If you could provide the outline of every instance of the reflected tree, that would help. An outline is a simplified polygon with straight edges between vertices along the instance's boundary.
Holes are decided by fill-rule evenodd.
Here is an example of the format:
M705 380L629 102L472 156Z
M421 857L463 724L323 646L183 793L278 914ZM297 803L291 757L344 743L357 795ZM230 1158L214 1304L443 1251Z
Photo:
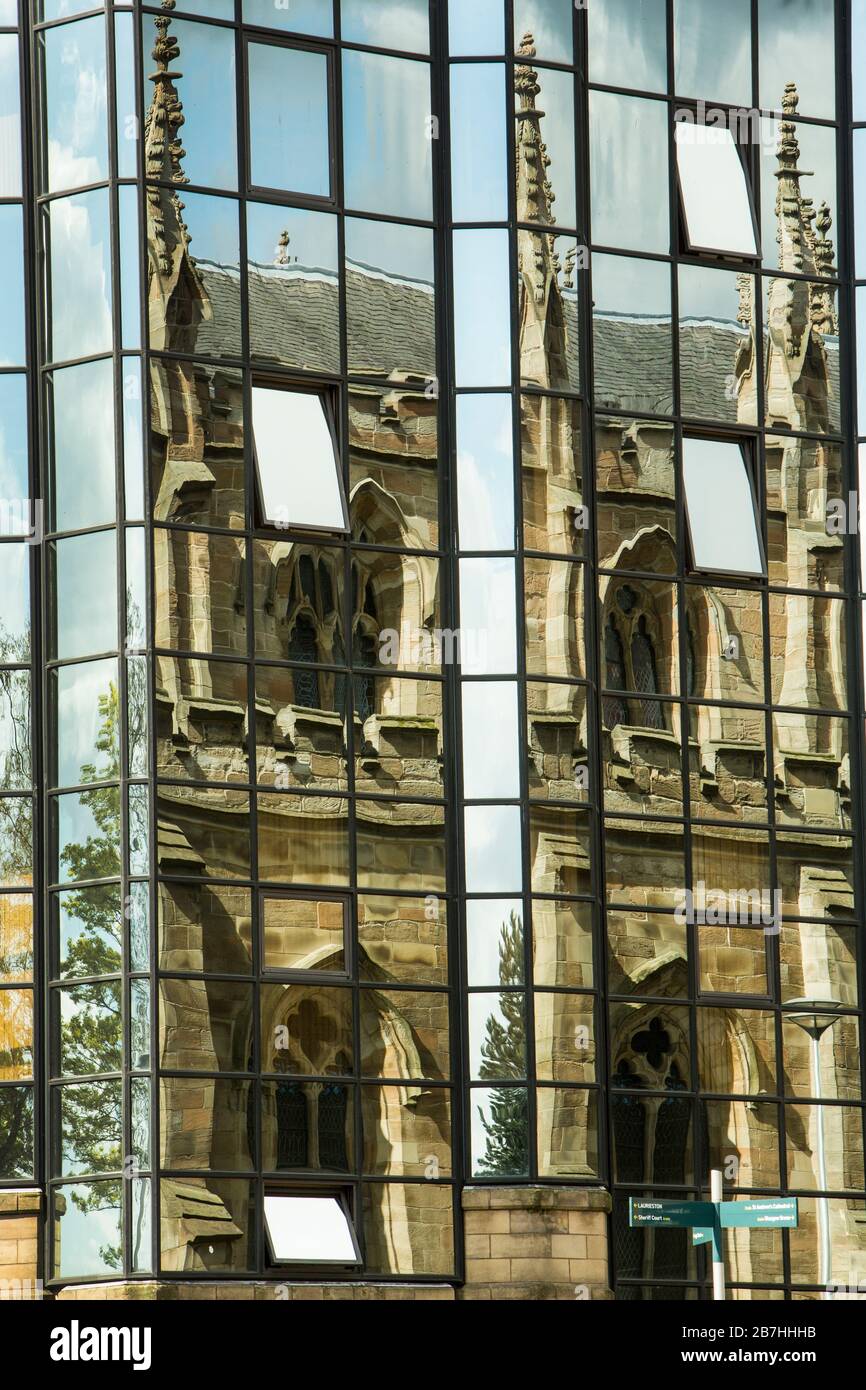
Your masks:
M482 1113L481 1118L487 1138L485 1154L478 1166L478 1173L486 1175L518 1175L528 1173L528 1096L525 1086L496 1089L492 1094L489 1118ZM525 1041L524 996L521 990L501 995L501 1010L504 1022L492 1016L488 1019L485 1041L482 1045L481 1079L493 1082L505 1080L525 1080ZM523 932L520 918L512 911L508 922L503 922L500 932L499 955L499 982L502 987L522 985L524 976Z

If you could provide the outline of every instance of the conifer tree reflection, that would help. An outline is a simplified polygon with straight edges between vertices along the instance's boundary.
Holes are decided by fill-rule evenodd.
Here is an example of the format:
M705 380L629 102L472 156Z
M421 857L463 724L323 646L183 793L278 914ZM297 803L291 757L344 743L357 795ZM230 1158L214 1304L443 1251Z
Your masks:
M479 1161L478 1172L482 1175L519 1175L528 1172L528 1095L524 1086L495 1089L491 1094L489 1118L481 1111L481 1120L487 1139L484 1157ZM480 1079L495 1082L506 1080L526 1080L524 993L510 990L500 996L503 1022L491 1014L486 1024L486 1039L482 1046L482 1063L479 1073ZM523 931L520 919L513 910L508 922L503 922L500 931L499 956L499 984L504 987L522 985L524 977Z

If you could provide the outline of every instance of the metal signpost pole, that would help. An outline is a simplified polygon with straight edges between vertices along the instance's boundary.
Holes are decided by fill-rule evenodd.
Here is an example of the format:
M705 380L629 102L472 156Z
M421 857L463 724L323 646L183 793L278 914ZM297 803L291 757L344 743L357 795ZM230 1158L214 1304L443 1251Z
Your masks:
M713 1168L710 1177L710 1197L716 1211L716 1219L713 1226L712 1245L712 1265L713 1301L725 1301L726 1297L724 1256L723 1240L720 1219L720 1205L723 1199L723 1185L722 1170Z

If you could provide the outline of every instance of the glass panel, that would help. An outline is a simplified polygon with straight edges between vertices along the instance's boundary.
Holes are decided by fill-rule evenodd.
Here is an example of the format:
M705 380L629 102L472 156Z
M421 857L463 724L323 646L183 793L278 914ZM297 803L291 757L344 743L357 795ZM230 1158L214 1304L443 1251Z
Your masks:
M277 668L258 666L257 671L258 782L283 790L313 788L345 791L348 786L345 710L337 707L345 693L345 678L309 668ZM301 616L295 621L294 649L300 653L302 643L313 638L311 627Z
M80 529L114 521L116 514L116 481L113 365L110 358L54 371L48 377L48 407L51 430L49 526L59 531Z
M766 823L768 816L768 767L764 710L746 707L722 706L692 706L689 710L690 777L693 817L703 820L725 820ZM737 659L742 666L749 660L745 657ZM754 690L746 690L745 697L754 696ZM755 606L760 610L759 598Z
M28 1079L33 1076L34 1038L33 990L2 988L0 992L0 1081L4 1082Z
M249 984L234 981L161 978L159 988L159 1064L166 1070L243 1072L251 1069L253 1038L253 990ZM135 1065L147 1064L146 1056Z
M579 391L581 386L579 359L578 291L575 286L575 271L585 269L586 250L573 238L522 229L518 231L518 311L520 327L520 376L522 385L561 391Z
M460 547L464 550L508 550L514 548L513 453L512 397L500 394L473 394L457 396L457 475Z
M847 770L850 758L848 721L798 712L774 714L774 776L777 821L782 824L845 829L852 829L851 804Z
M425 990L399 991L366 989L361 990L361 1071L366 1077L443 1080L448 1078L450 1069L449 1034L449 998L447 994Z
M615 1003L610 1008L610 1070L615 1088L682 1091L689 1088L692 1070L690 1056L689 1011L686 1007L668 1004ZM639 1171L632 1180L640 1180L645 1174ZM682 1175L676 1181L688 1181ZM620 1171L620 1180L627 1180Z
M154 628L156 645L170 649L246 657L245 542L232 536L156 528L153 534L154 554Z
M159 965L162 970L192 971L222 974L249 975L252 967L252 910L250 889L235 886L173 883L160 885L158 910L159 922Z
M518 893L522 891L522 858L520 809L515 806L467 806L464 810L465 864L466 890L472 893Z
M467 983L471 989L524 984L524 961L523 908L521 899L469 899L466 904L467 958Z
M629 76L627 85L637 90L664 92L667 88L666 0L594 0L588 7L589 76L591 81L612 86L623 86L624 75Z
M864 1180L862 1129L862 1113L858 1107L826 1105L787 1105L785 1109L786 1142L789 1186L794 1189L813 1191L861 1191Z
M594 1001L592 996L576 994L556 994L537 990L534 997L535 1035L535 1065L537 1079L543 1081L572 1082L590 1082L595 1080L595 1062L596 1052L594 1014Z
M492 55L501 53L504 48L504 8L502 0L451 0L448 7L449 49L452 56Z
M461 387L509 385L511 376L511 310L509 284L509 240L507 231L495 230L456 231L453 235L456 384Z
M459 564L460 590L460 659L464 675L512 674L517 670L516 632L516 598L514 561L509 559L462 559Z
M251 358L271 361L309 371L339 372L341 359L339 333L339 268L337 218L327 213L270 204L247 203L247 243L250 343Z
M434 380L436 371L433 235L428 229L350 218L345 221L348 371L367 377L406 379L413 375Z
M471 1125L472 1175L488 1177L522 1177L529 1173L528 1114L528 1092L520 1086L496 1089L474 1088L470 1091Z
M600 409L634 411L653 414L671 414L673 407L673 377L670 267L665 263L601 255L593 255L594 343L596 404Z
M157 854L163 872L186 872L195 871L214 878L250 878L250 817L249 796L245 792L197 787L191 788L160 785L158 799L159 839Z
M119 210L118 242L121 260L120 274L121 284L121 343L125 349L139 349L141 345L141 286L138 190L131 186L123 185L118 188Z
M356 805L357 869L358 886L371 889L398 888L407 892L440 893L446 890L446 852L444 808L440 806L397 802L358 801Z
M157 769L161 775L195 781L246 782L250 779L248 765L241 743L247 712L247 667L226 662L201 662L157 657L161 720L157 736Z
M243 19L246 24L281 29L324 37L333 37L333 0L292 0L277 7L272 0L243 0ZM226 18L234 18L234 6L228 3ZM184 8L190 8L190 0L184 0Z
M617 820L608 816L605 821L606 870L607 895L610 902L628 904L643 913L648 908L682 909L685 874L683 834L681 826L662 822ZM651 857L653 871L646 869Z
M363 1187L366 1274L429 1275L446 1277L454 1274L455 1262L453 1236L454 1214L451 1186L440 1186L427 1181L410 1184L394 1183L366 1183Z
M0 197L16 197L21 195L21 135L18 38L14 35L5 34L0 37L0 130L4 131L0 145Z
M584 502L581 408L577 401L557 397L529 394L521 396L521 449L523 505L523 542L526 549L578 555L583 553L590 518Z
M168 1272L184 1272L191 1269L208 1274L223 1272L229 1274L249 1272L257 1268L255 1228L255 1185L247 1181L219 1178L197 1179L181 1178L160 1180L161 1230L161 1268ZM244 1123L231 1114L228 1123L234 1128ZM202 1227L200 1222L210 1240L202 1240L197 1233ZM244 1102L242 1096L237 1107L239 1113L243 1112ZM233 1083L217 1083L221 1086Z
M455 222L505 221L507 217L506 70L503 64L454 64L450 70L451 127L453 133L451 150L452 216Z
M0 791L24 790L30 787L32 779L31 738L31 679L29 671L0 669Z
M569 64L573 62L573 41L572 37L573 13L571 0L514 0L514 34L515 48L519 46L524 35L532 34L537 42L539 56L551 61Z
M116 649L118 644L117 625L117 534L111 530L57 541L53 546L55 598L56 610L55 653L58 658L78 657Z
M749 189L745 170L729 129L683 120L675 124L675 134L679 183L685 216L688 247L693 251L710 250L732 255L753 256L758 254Z
M397 681L393 677L356 676L352 680L356 735L355 788L357 793L373 793L419 797L440 797L444 794L443 743L443 686L435 681Z
M838 276L832 232L833 220L838 220L840 207L837 188L836 130L793 120L798 114L796 92L790 93L781 88L774 98L772 108L780 113L776 119L764 118L761 123L761 240L765 266L821 276ZM778 188L784 192L784 206L777 213L775 192ZM796 320L791 320L788 331L793 333Z
M469 995L469 1033L470 1075L473 1080L509 1080L520 1079L526 1075L526 999L522 991L509 991L500 993L477 993Z
M516 799L520 796L518 687L516 682L462 682L463 795L468 799Z
M596 244L668 254L670 247L667 105L593 90L590 94L590 129L592 184L593 239Z
M535 49L528 34L519 51L519 56L529 59L528 63L519 63L515 70L516 160L516 200L518 221L576 227L574 79L572 74L533 66ZM536 237L527 239L543 257L553 249ZM539 148L543 149L543 178L538 175Z
M128 933L129 969L133 971L144 971L150 969L150 918L149 885L144 882L136 882L129 885L130 890L126 902L125 913L128 923Z
M768 546L771 582L783 587L822 590L842 590L847 586L844 571L845 535L850 525L845 498L843 458L840 446L813 440L766 436L766 479L768 522ZM819 486L825 501L825 525L821 528L819 542L815 532L815 495Z
M593 945L593 912L591 904L564 900L534 898L532 903L533 973L535 985L590 988L594 982Z
M185 119L182 129L182 151L178 154L169 149L165 155L160 148L152 156L148 150L147 171L149 176L175 180L179 170L192 184L229 189L237 188L236 103L225 98L236 88L235 37L231 30L172 18L166 42L174 41L181 52L176 64L182 71L173 75ZM152 72L150 49L155 17L143 17L144 99L151 120L156 101L165 102L165 95L158 85L151 90ZM159 70L167 60L160 55L157 61Z
M537 1139L537 1157L539 1177L590 1178L599 1176L601 1163L598 1133L598 1097L596 1092L574 1088L545 1088L537 1089L536 1098L538 1132Z
M827 1290L827 1298L845 1298L862 1295L863 1287L862 1263L864 1242L862 1233L866 1206L852 1199L819 1199L799 1198L798 1203L799 1226L789 1233L792 1278L799 1284L818 1285ZM802 1295L793 1295L813 1301L815 1296L812 1292Z
M125 649L128 653L142 650L146 646L147 628L147 613L145 532L142 527L126 528L124 535L125 547L125 572L126 586L124 623L125 631Z
M355 386L349 391L349 451L351 510L354 534L363 541L397 546L409 550L438 548L440 492L438 444L438 401L426 390L409 381L403 389L396 383L386 391Z
M120 885L105 885L57 893L52 902L53 920L58 946L57 976L61 979L102 976L121 972L123 920Z
M772 703L797 708L848 709L849 701L846 660L847 638L846 601L788 594L770 594L770 631L779 634L777 651L784 651L784 661L771 661Z
M7 662L25 662L29 660L30 648L30 590L29 577L31 548L24 545L0 544L0 591L3 595L3 607L2 630L0 634L0 660Z
M343 50L343 144L345 200L347 207L424 220L432 218L432 159L434 127L431 114L430 65L382 55Z
M399 0L399 3L382 6L370 5L368 0L341 0L341 36L344 42L354 42L370 46L423 53L429 52L429 14L428 0Z
M331 195L331 175L329 141L329 73L326 53L250 42L248 46L249 91L256 96L249 102L250 181L253 185L326 198Z
M48 358L57 362L109 351L112 345L112 285L110 239L109 198L107 189L98 189L50 202L44 212L43 230L48 248L48 289L51 307L46 328ZM5 264L16 264L15 259L8 252L2 256ZM13 211L8 208L3 220Z
M421 897L360 895L358 899L358 970L362 980L385 978L403 983L447 985L448 981L447 938L447 903L432 895Z
M796 82L802 93L804 115L835 119L835 56L833 7L823 4L821 0L759 0L760 64L760 105L767 109L778 109L786 83Z
M149 744L148 711L149 681L146 656L136 656L128 659L126 664L127 686L127 713L128 725L127 746L128 752L127 769L129 776L146 776L149 769Z
M261 987L261 1067L264 1072L313 1076L350 1075L353 1069L353 996L350 988L336 988L306 984L268 984Z
M109 780L119 776L120 721L118 708L117 661L112 659L62 667L50 673L56 720L55 786L73 786L83 783Z
M754 590L690 585L687 591L688 668L684 674L684 693L693 698L758 703L764 700L763 598ZM764 733L758 717L736 710L706 713L708 723L704 724L700 712L692 716L691 736L731 743L760 743L763 753Z
M60 1149L60 1176L105 1173L120 1170L122 1163L122 1082L118 1080L82 1085L67 1085L53 1090L56 1099Z
M243 379L239 371L172 360L150 360L151 472L154 517L158 520L182 519L186 525L211 525L243 530L246 515L243 459L244 439ZM158 548L168 543L160 531L154 541ZM192 434L188 410L194 411ZM136 440L141 427L136 423Z
M127 13L116 13L114 17L115 65L116 72L115 79L116 95L115 110L118 174L120 178L138 178L138 135L139 125L135 108L135 80L134 15Z
M627 912L609 911L607 915L609 986L613 993L671 997L681 997L690 993L688 974L688 929L684 913L672 914L648 911L637 904Z
M0 799L0 870L0 888L32 885L32 874L33 844L32 839L32 802L29 796L5 796Z
M254 1103L254 1092L252 1083L236 1079L171 1077L160 1081L160 1160L163 1167L169 1169L217 1169L231 1171L248 1171L253 1165L250 1147L253 1142L252 1112ZM188 1206L189 1215L205 1220L226 1219L226 1215L212 1197L202 1210L197 1204ZM183 1197L189 1205L193 1200L189 1186L196 1180L185 1178ZM163 1193L169 1185L163 1180Z
M18 1087L1 1087L0 1092L0 1133L4 1137L0 1146L0 1177L5 1181L20 1179L30 1180L34 1174L34 1097L32 1088Z
M3 893L0 897L0 984L25 981L33 977L33 900L29 894Z
M44 31L40 36L44 47L45 128L47 175L46 192L98 183L108 177L106 48L105 20L100 16Z
M678 268L680 375L682 414L692 417L756 425L758 421L757 391L755 382L753 326L756 302L756 280L741 273L681 264Z
M675 89L679 95L751 106L752 99L751 0L732 0L722 8L710 0L675 0L674 12L675 72Z
M121 989L120 982L102 982L53 991L58 1044L58 1074L62 1076L78 1076L121 1071L122 1061Z
M54 1189L53 1195L55 1260L54 1274L64 1280L95 1278L117 1275L123 1268L122 1231L123 1181L117 1180L66 1185Z
M139 360L126 358L123 367L123 392L122 417L124 471L125 515L127 520L142 520L144 516L144 460L143 437L141 364Z
M828 927L820 925L825 921L850 919L855 915L853 845L848 837L836 834L809 835L801 829L795 834L777 833L777 877L782 899L782 917L797 919L815 919L819 925L810 924L805 939L810 949L817 945ZM802 971L812 973L814 966L805 954L801 964Z
M760 577L765 571L756 519L753 486L741 447L737 443L687 437L683 442L683 468L685 495L693 562L697 568Z
M768 836L763 831L739 828L735 836L715 828L694 827L692 837L692 883L695 894L695 911L706 911L707 924L720 923L745 927L774 929L776 902L771 888Z
M261 793L258 802L259 873L262 879L278 882L320 884L324 886L342 886L347 883L349 870L348 829L348 807L345 801L330 797L276 795Z
M345 973L347 967L345 951L346 941L346 903L342 900L266 896L262 899L263 967L266 971L333 971Z
M562 561L528 558L524 560L524 593L526 648L526 666L529 673L568 677L580 677L585 673L584 602L585 568L568 561Z
M797 999L823 997L837 1000L840 1006L854 1008L858 1007L857 962L857 929L843 925L837 926L829 922L782 922L780 937L782 1002Z
M137 1178L132 1181L131 1200L132 1207L131 1228L131 1256L130 1265L132 1273L152 1272L151 1244L152 1240L152 1215L151 1180L147 1178Z
M253 385L252 390L252 411L256 460L265 524L282 529L295 526L338 531L347 529L339 466L328 405L325 396L309 392L273 390Z
M151 294L149 316L151 349L196 353L206 357L241 356L240 262L238 218L238 204L233 200L190 193L184 191L184 231L177 227L174 206L169 199L163 209L163 219L171 234L183 237L188 249L187 271L177 284L159 294ZM158 237L148 248L152 259L161 261L165 254ZM189 431L185 420L184 433Z
M337 1197L315 1196L283 1196L266 1194L264 1198L264 1220L270 1250L275 1263L326 1263L355 1264L359 1262L350 1222L342 1202Z
M864 87L863 75L864 71L863 58L866 53L866 8L863 0L853 0L851 11L852 30L851 37L854 106L853 119L857 121L866 119L866 87Z
M29 481L26 376L22 373L2 373L0 377L0 536L25 536L32 533L36 519L35 510L29 502ZM4 564L4 553L10 547L4 547L0 558L0 565ZM0 660L9 659L3 654Z
M529 809L529 853L531 880L530 885L533 892L547 894L561 891L569 895L577 894L586 895L591 892L589 827L585 813L534 802Z
M0 336L0 367L24 365L26 358L24 316L24 277L21 272L24 263L22 211L19 205L0 205L0 255L4 268L4 296L5 304ZM53 205L57 211L54 221L59 222L65 209L63 201ZM63 287L59 287L60 299L60 316L63 312ZM99 307L95 303L94 312Z
M704 1007L697 1010L697 1031L699 1086L703 1091L723 1094L757 1096L777 1093L778 1086L776 1066L775 1016L772 1012ZM747 972L755 973L745 950L741 950L742 964ZM732 961L726 973L737 974L737 965ZM724 953L724 947L716 948L713 954L720 958ZM763 953L763 940L758 942L758 950ZM763 933L753 932L753 936L762 938ZM748 934L742 931L741 940Z
M835 1012L835 1001L828 998L826 1012L793 1006L790 1014L783 1014L783 1065L785 1092L793 1096L859 1101L861 1094L859 1067L859 1020Z
M412 1107L405 1105L405 1089L391 1086L363 1086L361 1092L363 1135L363 1165L365 1173L395 1177L424 1177L428 1181L451 1176L451 1120L450 1093L444 1088L429 1088Z
M599 564L607 568L673 574L677 571L676 538L676 488L673 427L627 417L611 418L597 417L595 447L597 531Z

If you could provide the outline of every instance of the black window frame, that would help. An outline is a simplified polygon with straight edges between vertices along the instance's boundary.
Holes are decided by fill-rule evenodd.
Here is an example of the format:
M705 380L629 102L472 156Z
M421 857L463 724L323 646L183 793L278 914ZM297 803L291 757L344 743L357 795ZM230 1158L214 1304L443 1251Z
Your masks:
M763 261L763 252L760 221L758 215L758 185L756 159L750 146L745 146L740 138L740 118L743 108L681 100L677 98L673 107L672 147L673 151L673 174L677 191L677 250L680 257L692 261L721 261L726 268L739 267L760 271ZM756 248L754 256L723 249L699 246L693 243L689 234L687 205L680 176L676 128L680 124L691 124L719 128L717 123L699 119L701 112L706 114L709 110L726 112L729 118L724 127L731 133L734 145L742 167L751 216ZM749 121L759 121L761 117L757 111L750 109L746 114Z
M339 1184L311 1181L282 1184L266 1178L262 1190L262 1214L264 1267L267 1274L291 1270L294 1275L319 1274L324 1270L345 1274L364 1270L364 1261L358 1234L356 1213L358 1205L356 1184ZM335 1199L342 1210L355 1252L356 1260L349 1262L330 1259L318 1261L276 1260L272 1247L265 1206L266 1198Z
M259 918L258 928L262 981L267 982L313 983L343 987L350 986L354 979L354 962L351 903L350 894L332 890L277 888L262 887L258 892ZM331 971L270 966L266 963L265 946L265 903L274 900L339 903L342 909L344 966L342 970Z
M305 537L329 537L345 540L351 536L351 524L343 461L343 450L341 446L339 421L341 417L340 400L341 388L337 383L305 379L289 378L253 371L250 376L248 425L253 473L253 530L270 536L289 537L294 534ZM340 529L326 526L291 522L281 525L268 517L259 461L252 404L252 392L254 388L281 392L285 394L316 396L321 403L325 420L331 439L335 473L337 481L344 524Z
M293 206L322 210L327 209L335 210L338 206L335 51L333 44L282 35L273 31L248 31L245 27L242 31L243 82L244 86L243 136L246 177L245 197L255 199L263 197L290 200ZM250 108L254 95L250 78L249 49L252 45L318 54L326 58L326 82L328 145L328 171L329 193L325 195L310 194L300 190L256 183L252 177L252 149Z
M682 507L685 527L686 573L697 578L722 577L754 586L766 585L768 581L768 556L763 532L757 455L758 441L756 436L739 433L726 433L717 429L703 431L698 429L688 428L682 432L680 444L680 483L682 491ZM761 563L761 574L733 569L718 569L699 565L696 559L689 506L689 497L685 482L684 458L685 444L691 439L722 443L739 447L751 492L752 510Z

